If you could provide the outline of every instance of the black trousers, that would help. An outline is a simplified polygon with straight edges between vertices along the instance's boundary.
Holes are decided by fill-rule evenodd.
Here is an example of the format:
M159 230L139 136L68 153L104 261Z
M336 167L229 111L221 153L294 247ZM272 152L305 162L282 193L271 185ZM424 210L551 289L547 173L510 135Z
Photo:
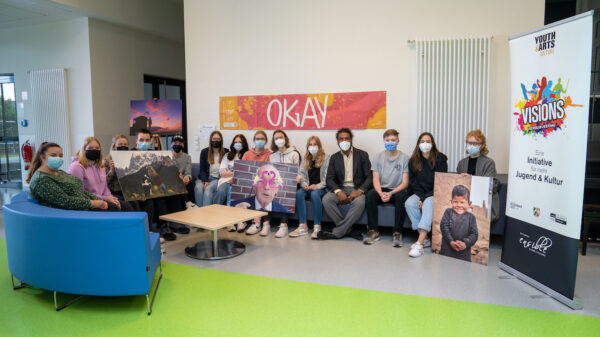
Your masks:
M365 207L367 212L368 222L368 229L378 232L378 205L383 204L383 202L375 189L370 189L366 195ZM393 232L401 232L406 215L405 202L408 197L405 189L392 196L389 202L395 206L395 215ZM390 192L390 189L382 188L382 192Z

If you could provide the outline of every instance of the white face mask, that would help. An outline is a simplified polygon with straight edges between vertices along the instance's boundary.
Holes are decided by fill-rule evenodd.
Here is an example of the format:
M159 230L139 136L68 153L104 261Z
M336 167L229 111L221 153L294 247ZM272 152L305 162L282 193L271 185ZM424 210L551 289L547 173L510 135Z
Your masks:
M318 152L319 148L318 146L310 146L309 145L308 150L311 155L315 155Z
M275 145L279 148L283 147L285 144L285 139L281 138L274 140Z
M350 149L351 145L351 143L347 141L343 141L339 143L339 146L342 151L348 151Z
M430 143L422 142L424 143L420 143L419 146L420 150L424 153L428 153L432 148L432 144Z

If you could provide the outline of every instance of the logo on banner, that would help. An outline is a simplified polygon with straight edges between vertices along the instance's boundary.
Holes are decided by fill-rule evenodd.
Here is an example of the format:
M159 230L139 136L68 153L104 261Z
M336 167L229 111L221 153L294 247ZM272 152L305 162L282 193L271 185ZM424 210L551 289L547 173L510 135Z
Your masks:
M554 213L550 213L550 218L557 223L561 224L562 225L567 225L567 218L564 216L559 215Z
M532 252L545 257L549 249L553 244L551 239L545 236L542 236L537 239L533 239L528 235L524 233L520 233L521 237L518 242L524 246L522 247Z
M533 214L535 217L539 217L540 215L540 208L534 207L533 208Z
M567 116L567 110L571 110L570 107L581 107L584 105L574 104L571 97L566 95L568 88L569 80L563 88L563 83L560 77L555 81L549 80L544 76L533 83L529 89L524 83L521 83L522 97L518 97L514 107L520 110L512 114L516 116L519 130L523 132L523 135L542 135L546 137L550 134L559 130L563 130Z
M548 55L553 54L556 42L556 32L551 32L545 34L539 35L534 37L536 46L535 47L535 51L540 53L540 56L544 56Z

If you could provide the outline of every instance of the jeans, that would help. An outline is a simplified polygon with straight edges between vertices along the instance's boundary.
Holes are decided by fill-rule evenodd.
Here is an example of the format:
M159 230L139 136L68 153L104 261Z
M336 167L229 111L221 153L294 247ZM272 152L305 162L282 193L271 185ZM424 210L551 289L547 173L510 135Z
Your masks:
M405 205L406 211L410 219L413 230L421 229L425 230L429 233L431 231L433 215L433 196L426 198L423 202L422 208L419 210L419 203L420 199L415 193L406 200Z
M378 205L383 203L383 202L375 189L370 189L366 195L366 208L368 219L368 229L378 232ZM408 196L405 189L392 196L389 202L395 206L394 232L401 232L404 221L406 216L405 205ZM390 192L390 189L382 188L382 192Z
M214 203L217 204L225 205L227 202L231 187L231 183L225 182L218 186L216 190L216 193L213 199Z
M303 188L299 188L296 193L296 212L299 218L299 223L303 224L307 224L306 205L306 199L309 194L311 199L313 214L313 223L318 225L322 224L321 223L323 212L322 197L328 192L324 189L320 189L307 191Z
M207 206L213 204L213 197L216 193L218 181L219 178L213 177L209 177L209 185L204 189L204 184L201 180L197 180L194 191L196 203L199 206Z

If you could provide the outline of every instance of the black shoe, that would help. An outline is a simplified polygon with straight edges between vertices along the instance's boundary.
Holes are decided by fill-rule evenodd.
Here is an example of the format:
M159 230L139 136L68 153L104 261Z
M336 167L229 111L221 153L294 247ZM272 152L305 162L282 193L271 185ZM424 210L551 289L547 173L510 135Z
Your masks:
M360 241L364 240L363 239L362 233L360 230L356 229L352 229L347 235L347 236L357 240Z
M174 233L170 232L165 232L167 233L162 233L161 236L167 241L172 241L176 240L176 235Z
M325 240L338 239L337 237L330 232L328 232L326 231L322 230L318 232L317 237L317 238L321 240Z
M190 229L188 227L182 226L181 227L175 228L171 227L171 231L180 234L188 234L190 233Z

